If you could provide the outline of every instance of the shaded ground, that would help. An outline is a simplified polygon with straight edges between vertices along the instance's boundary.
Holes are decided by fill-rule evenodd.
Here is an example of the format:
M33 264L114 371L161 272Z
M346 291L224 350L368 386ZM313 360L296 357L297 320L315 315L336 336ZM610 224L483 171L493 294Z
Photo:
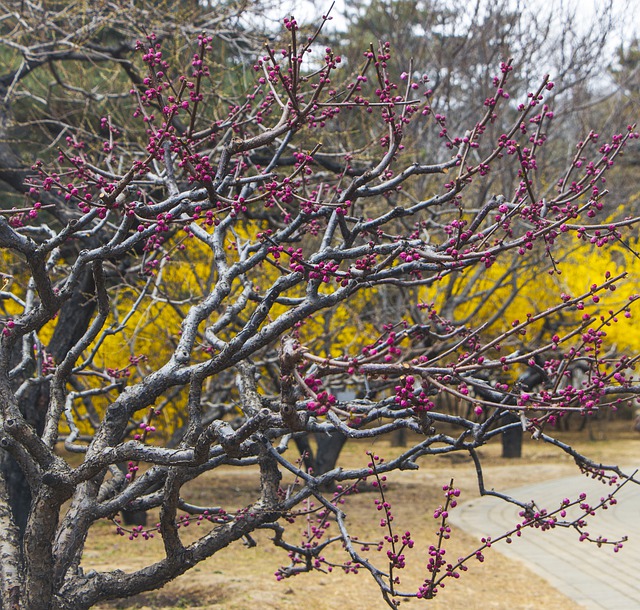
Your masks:
M270 544L268 532L258 532L255 537L258 546L251 549L238 542L159 591L99 606L100 610L119 608L165 610L242 610L256 606L265 610L331 610L342 607L354 610L374 610L386 608L367 572L347 575L336 569L331 575L305 574L278 583L273 575L278 566L288 564L286 553ZM427 546L436 540L433 510L443 502L442 487L453 477L464 501L478 496L473 463L463 456L422 459L420 471L396 473L390 477L387 498L391 504L398 534L410 529L417 546L407 554L407 568L402 575L402 587L414 592L423 580ZM549 608L578 609L577 605L521 564L489 549L482 565L474 560L459 580L451 580L437 599L428 602L416 600L403 602L404 608L527 609ZM501 460L499 443L482 450L486 487L502 490L576 474L577 470L571 459L549 445L527 440L521 460ZM132 541L116 535L112 523L99 523L91 532L83 565L84 569L136 569L163 557L161 540ZM192 489L189 500L195 503L218 504L232 509L254 501L258 487L257 473L225 467L209 474ZM629 422L621 422L594 434L574 433L564 437L590 457L608 463L634 463L640 453L640 435L631 433ZM379 540L384 534L377 525L379 517L374 505L375 493L362 493L348 498L346 507L352 529L362 540ZM364 452L372 450L388 459L400 451L377 439L374 443L350 443L343 454L344 465L363 465L369 460ZM447 545L447 557L457 558L470 552L478 545L478 539L455 528ZM337 547L331 557L337 562L345 560L345 554ZM382 556L372 552L372 558L384 565ZM601 549L604 561L611 549ZM185 540L191 536L187 528ZM291 541L300 540L292 534Z

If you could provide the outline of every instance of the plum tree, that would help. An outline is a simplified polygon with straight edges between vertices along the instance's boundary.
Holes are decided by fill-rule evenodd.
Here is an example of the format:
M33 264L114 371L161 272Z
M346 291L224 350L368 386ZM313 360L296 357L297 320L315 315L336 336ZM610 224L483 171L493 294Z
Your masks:
M277 571L280 578L323 567L328 546L343 545L346 570L367 569L391 608L403 597L431 598L461 566L444 560L447 511L460 493L448 484L439 542L429 559L424 581L407 588L400 581L405 548L417 542L395 532L384 493L385 479L395 471L416 469L424 456L466 451L473 459L482 493L497 495L521 507L524 527L572 526L584 534L585 517L614 498L616 487L597 506L566 500L555 512L537 512L533 504L484 489L478 448L515 426L573 456L581 468L607 481L638 481L615 466L595 463L552 436L553 423L565 415L611 409L640 393L633 371L640 354L614 354L607 344L607 329L630 318L635 296L624 291L627 272L609 268L571 293L563 290L497 330L471 314L462 325L448 316L449 299L440 298L451 277L474 277L467 299L499 299L501 282L482 283L500 266L526 269L531 256L538 275L560 276L564 249L587 242L603 256L639 223L637 217L610 218L604 179L628 141L638 137L632 125L606 139L590 132L556 176L554 189L543 197L536 192L536 159L553 114L544 97L554 86L548 76L518 102L509 97L512 62L500 62L487 97L478 101L478 117L458 136L442 128L447 118L432 111L428 82L389 73L390 44L370 45L357 72L341 76L341 57L328 48L312 53L321 28L303 36L291 17L283 45L267 44L242 95L232 100L222 94L214 60L217 40L206 32L197 35L188 73L175 70L159 36L149 31L135 46L138 56L126 65L142 74L130 89L132 115L127 121L108 114L95 120L96 130L64 130L55 161L35 163L27 182L25 203L0 214L0 246L9 271L3 272L3 327L0 342L1 448L16 462L33 495L20 535L20 515L10 507L8 477L0 479L1 607L80 609L159 587L254 530L268 528L293 562ZM157 526L117 527L132 538L161 536L166 557L133 573L83 571L82 557L89 530L100 519L116 519L120 511L160 510ZM389 462L372 453L360 468L313 472L293 446L305 434L340 434L349 439L373 439L400 429L413 432L411 445ZM258 469L259 491L252 503L242 507L199 506L189 499L188 483L225 465ZM368 480L378 491L384 533L378 549L387 551L382 560L352 539L345 520L345 496ZM407 126L418 122L437 130L447 150L447 158L429 163L429 150L407 156ZM323 512L314 537L297 544L286 539L286 525L304 513L307 499L314 498ZM361 124L361 114L377 129L376 140L359 150L348 149L331 122ZM492 192L492 168L510 164L518 180L511 192ZM156 430L170 409L181 417L180 433L167 445ZM185 538L180 527L194 518L212 524L194 541ZM489 128L503 110L514 117L497 138ZM456 415L438 408L444 395L464 406ZM348 325L352 337L318 338L318 324L330 337ZM565 519L565 509L576 503L584 514ZM584 372L580 386L568 379L576 366ZM328 538L325 525L331 516L339 534ZM497 304L496 320L507 312Z

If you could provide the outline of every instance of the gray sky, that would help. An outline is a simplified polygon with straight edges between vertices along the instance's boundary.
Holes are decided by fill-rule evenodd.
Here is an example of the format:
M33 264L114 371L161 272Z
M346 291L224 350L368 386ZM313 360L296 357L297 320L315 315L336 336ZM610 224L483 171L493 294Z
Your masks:
M579 21L586 29L609 2L609 0L520 0L519 4L531 9L536 8L545 13L564 7L572 7L577 8L577 14L584 17ZM638 20L640 16L640 2L636 0L611 0L615 14L619 19L619 25L612 33L612 42L617 43L623 39L628 40L638 36ZM299 20L319 21L322 14L328 10L331 5L331 0L322 0L318 1L306 0L285 0L279 4L279 8L273 11L273 18L280 19L291 14L295 15ZM345 0L335 0L335 5L332 14L335 24L340 25L340 15L344 12Z

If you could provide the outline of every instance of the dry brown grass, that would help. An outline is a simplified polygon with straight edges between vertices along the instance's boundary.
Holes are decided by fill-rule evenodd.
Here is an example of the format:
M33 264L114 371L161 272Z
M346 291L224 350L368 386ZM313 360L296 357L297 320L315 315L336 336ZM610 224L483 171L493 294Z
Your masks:
M166 610L242 610L255 607L264 610L304 609L309 610L373 610L386 608L368 573L346 574L336 569L330 576L313 572L277 583L273 575L278 566L288 563L285 553L270 544L268 532L258 532L255 537L258 546L252 548L236 543L158 591L100 606L101 610L116 608ZM453 477L465 500L478 495L472 463L461 456L423 459L418 472L400 472L389 478L388 497L393 509L397 531L410 530L417 544L408 556L407 568L402 575L402 584L408 590L415 590L424 577L425 549L435 540L433 511L442 501L442 486ZM471 563L469 571L456 581L451 580L438 598L430 602L414 600L402 603L405 608L494 608L498 609L559 608L570 610L578 607L521 564L503 557L497 548L487 551L485 564ZM482 450L486 486L501 490L578 472L571 459L549 445L526 440L522 460L500 459L500 444L496 443ZM162 557L161 540L133 541L115 535L112 523L99 523L90 534L83 569L114 569L132 570ZM595 433L583 432L563 435L580 451L603 462L625 464L637 461L640 435L632 433L628 422L606 424ZM232 509L247 504L255 499L258 486L256 472L226 468L209 474L191 489L190 500L197 503L216 503ZM347 499L351 529L362 539L380 539L379 516L374 507L375 493L361 493ZM399 452L386 441L377 440L373 443L350 443L341 457L342 463L349 466L362 465L367 461L366 451L371 450L388 458ZM447 546L448 557L456 558L474 549L478 541L461 531L455 531ZM337 548L331 556L337 561L346 556ZM183 530L188 540L196 526Z

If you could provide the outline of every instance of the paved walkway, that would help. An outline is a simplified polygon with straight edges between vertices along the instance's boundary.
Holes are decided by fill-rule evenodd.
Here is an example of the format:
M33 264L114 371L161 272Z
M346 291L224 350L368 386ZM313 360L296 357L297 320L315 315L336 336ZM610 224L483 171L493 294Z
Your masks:
M613 553L613 547L607 546L599 549L595 544L580 542L574 529L557 528L551 531L526 530L520 538L514 537L511 544L499 542L487 552L500 552L511 558L524 562L526 566L584 608L590 610L640 610L640 486L629 483L617 493L618 504L590 518L586 530L594 537L601 535L611 540L627 535L629 539L618 553ZM497 537L520 521L517 507L492 497L484 497L462 504L450 513L451 522L473 535ZM575 476L508 490L508 495L524 501L534 499L539 507L556 508L563 497L574 499L583 491L588 494L587 501L592 505L608 493L610 488L583 476ZM624 471L633 472L633 468Z

